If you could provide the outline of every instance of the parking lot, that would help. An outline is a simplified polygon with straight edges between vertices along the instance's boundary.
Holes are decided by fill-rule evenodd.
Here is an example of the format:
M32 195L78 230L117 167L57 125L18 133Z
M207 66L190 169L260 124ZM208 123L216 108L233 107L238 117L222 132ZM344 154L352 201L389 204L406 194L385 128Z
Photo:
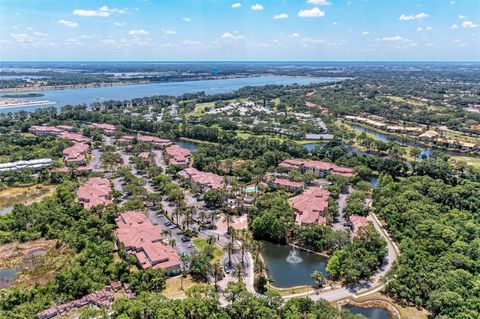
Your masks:
M169 228L171 232L171 236L167 236L164 238L168 240L173 238L175 241L175 245L174 247L180 257L183 253L184 254L190 255L198 250L196 248L191 241L185 242L181 241L183 236L178 233L182 232L177 228L173 226L167 226L164 224L172 222L163 215L156 215L159 212L149 211L149 217L152 223L160 225L162 229Z

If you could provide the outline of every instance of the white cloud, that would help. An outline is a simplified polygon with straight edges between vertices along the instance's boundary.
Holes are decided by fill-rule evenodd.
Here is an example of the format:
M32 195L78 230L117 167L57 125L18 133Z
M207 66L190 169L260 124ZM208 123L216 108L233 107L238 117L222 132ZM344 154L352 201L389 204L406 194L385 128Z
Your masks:
M39 32L33 32L34 35L44 37L48 37L49 35L45 33Z
M232 4L231 8L232 8L236 9L241 7L242 6L241 3L237 2L237 3Z
M93 35L80 35L79 38L82 39L93 39L97 37L94 33Z
M314 8L307 10L301 10L298 12L298 16L301 17L323 17L325 14L325 12L321 11L318 7L314 7Z
M140 30L130 30L128 34L131 35L136 35L134 36L141 35L148 35L149 33L149 32L143 29L138 29Z
M298 37L301 35L298 33L295 33L291 34L291 37Z
M274 16L273 15L273 19L287 19L289 17L288 14L284 13L279 13L281 14L278 14Z
M402 14L399 18L399 20L404 21L419 19L423 19L429 17L429 15L425 13L422 12L415 15L406 15Z
M363 30L362 35L367 35L370 33L368 31L364 31Z
M110 38L106 38L102 40L102 44L103 43L107 45L115 45L116 43L116 41L114 39Z
M190 45L195 46L202 45L202 43L201 42L196 40L191 40L187 39L183 41L182 44L186 45Z
M462 20L466 19L467 17L463 15L459 15L458 18Z
M452 24L451 29L453 30L458 28L458 25L456 24Z
M23 43L30 42L32 41L32 37L27 34L21 34L11 33L10 35L18 42Z
M420 32L424 29L422 27L418 27L416 30L419 32Z
M176 31L171 29L162 29L162 32L165 34L171 35L176 34Z
M264 8L262 4L257 3L251 6L251 8L252 10L257 11L263 10Z
M70 38L64 41L66 42L64 43L69 44L76 45L80 45L83 43L81 42L77 39L73 38Z
M70 28L75 28L79 26L79 24L75 22L62 19L57 21L58 23Z
M245 38L245 36L240 34L239 35L237 31L234 31L233 34L229 32L225 32L221 37L221 38L226 39L241 39Z
M125 24L126 23L115 22L114 25L117 26L124 26Z
M424 29L427 31L431 31L433 28L430 26L428 26Z
M407 40L402 37L397 35L397 36L384 37L380 40L387 41L403 41Z
M474 22L469 21L465 21L462 23L462 27L465 28L477 28L478 26L479 25L472 23Z
M183 17L182 20L182 21L187 22L191 22L191 19L187 17Z
M25 28L29 31L33 31L33 28L29 27Z
M426 43L425 46L430 47L434 46L434 43Z
M73 12L74 15L85 17L108 17L113 13L126 13L126 11L122 9L109 9L108 6L103 6L98 9L99 10L95 10L75 9Z
M326 0L308 0L307 3L317 5L330 5L331 3Z

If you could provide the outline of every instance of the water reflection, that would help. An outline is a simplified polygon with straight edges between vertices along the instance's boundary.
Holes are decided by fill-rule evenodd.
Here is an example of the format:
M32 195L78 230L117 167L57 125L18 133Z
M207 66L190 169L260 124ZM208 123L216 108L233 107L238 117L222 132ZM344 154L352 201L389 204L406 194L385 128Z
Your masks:
M353 313L362 315L367 318L372 319L391 319L391 317L386 309L380 308L363 308L354 306L350 306L348 305L343 308Z
M284 288L305 285L315 285L315 282L310 275L316 270L320 271L326 276L327 274L325 268L329 258L320 255L293 248L292 246L284 245L278 245L267 242L264 242L264 246L261 254L265 262L270 277L274 280L273 285L280 288Z

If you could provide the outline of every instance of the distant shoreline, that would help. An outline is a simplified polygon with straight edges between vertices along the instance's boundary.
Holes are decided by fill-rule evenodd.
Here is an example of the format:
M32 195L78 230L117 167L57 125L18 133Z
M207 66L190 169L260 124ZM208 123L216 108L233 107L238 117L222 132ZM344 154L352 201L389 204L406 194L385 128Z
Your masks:
M14 94L4 94L0 96L3 98L26 98L37 97L41 97L45 95L41 93L16 93L18 94L12 93Z
M317 76L289 75L260 74L259 74L254 75L241 76L226 76L210 77L198 79L189 79L170 81L150 81L148 80L124 82L106 82L82 84L68 85L42 86L21 87L0 89L0 93L32 92L39 91L61 90L74 89L92 88L113 87L117 86L140 85L145 84L168 83L180 82L197 81L222 80L227 79L255 78L258 77L279 77L277 78L285 77L296 78L294 77L303 78L318 78ZM337 78L340 80L350 79L350 77L344 77L333 76L329 77L321 77L324 78Z

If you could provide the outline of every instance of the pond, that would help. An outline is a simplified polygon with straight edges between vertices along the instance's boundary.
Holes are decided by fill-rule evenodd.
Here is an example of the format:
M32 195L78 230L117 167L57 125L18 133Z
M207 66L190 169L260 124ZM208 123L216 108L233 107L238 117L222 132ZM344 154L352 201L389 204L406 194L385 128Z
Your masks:
M309 143L307 144L303 144L303 148L308 151L311 151L316 149L317 148L321 148L325 145L322 143Z
M258 77L236 78L227 79L174 82L162 82L158 83L117 86L94 88L85 88L58 90L50 90L40 91L45 96L34 98L29 98L28 100L54 101L57 108L68 104L74 105L81 104L87 104L111 100L128 100L136 98L159 95L179 96L185 93L193 93L203 91L207 95L232 92L246 86L283 85L290 85L295 84L304 85L315 83L333 82L344 79L338 78L308 77L276 76L262 76ZM4 112L33 111L38 108L47 106L27 106L29 107L8 108L0 109L0 112Z
M14 267L12 268L6 268L0 269L0 289L10 287L14 280L15 280L17 272L18 272L18 268Z
M326 276L326 265L328 261L327 257L294 248L288 245L278 245L267 242L263 242L264 245L261 254L263 258L269 275L273 280L272 285L279 288L285 288L306 285L316 285L310 275L317 269Z
M356 314L360 314L367 318L372 319L391 319L391 317L387 310L382 308L364 308L353 306L348 305L342 308Z
M173 142L181 147L182 147L189 150L189 151L194 152L198 149L199 145L199 143L195 143L195 142L178 139L174 139Z

